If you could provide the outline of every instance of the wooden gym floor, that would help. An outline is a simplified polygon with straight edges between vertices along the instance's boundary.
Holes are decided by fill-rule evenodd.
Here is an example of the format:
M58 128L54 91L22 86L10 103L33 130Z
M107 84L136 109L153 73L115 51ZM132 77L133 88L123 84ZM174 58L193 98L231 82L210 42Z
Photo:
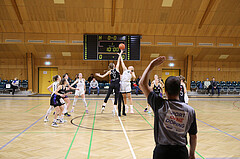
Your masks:
M49 98L45 97L5 97L0 99L0 119L1 123L0 128L0 158L16 159L17 158L54 158L81 158L108 159L118 158L129 159L133 158L142 159L152 158L152 152L154 147L153 126L153 116L143 112L146 103L146 99L134 99L134 114L129 114L125 117L118 118L111 115L112 105L112 100L108 102L105 112L102 115L100 112L103 99L87 99L90 113L84 114L82 101L79 99L72 117L65 118L69 121L58 128L51 127L52 115L49 116L50 121L44 124L43 120L44 114L48 108ZM190 99L189 105L195 108L197 113L198 135L198 143L196 153L196 158L202 158L221 159L226 158L233 159L240 158L240 98L234 98L232 99Z

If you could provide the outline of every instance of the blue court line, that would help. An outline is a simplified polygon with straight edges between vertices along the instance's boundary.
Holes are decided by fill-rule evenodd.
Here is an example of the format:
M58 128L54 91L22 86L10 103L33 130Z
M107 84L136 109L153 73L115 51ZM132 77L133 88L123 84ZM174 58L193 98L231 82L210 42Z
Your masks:
M18 137L30 128L34 125L46 115L44 115L36 121L24 130L12 139L0 148L0 151L8 145Z
M225 134L239 141L240 141L240 139L237 138L219 129L213 126L198 119L197 120L205 124L206 125L207 125Z

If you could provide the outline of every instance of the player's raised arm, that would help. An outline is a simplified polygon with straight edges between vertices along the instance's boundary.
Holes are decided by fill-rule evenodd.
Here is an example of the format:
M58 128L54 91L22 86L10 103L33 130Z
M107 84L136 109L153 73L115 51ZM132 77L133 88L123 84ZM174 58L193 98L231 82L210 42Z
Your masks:
M103 78L110 74L111 71L110 70L107 72L103 75L102 75L99 73L95 73L96 76Z
M79 80L75 80L74 83L73 83L70 85L71 87L75 85L78 81Z
M151 89L148 84L148 82L150 74L154 67L155 67L162 64L165 60L166 58L165 56L161 56L151 61L147 68L145 70L142 75L142 77L139 83L139 85L145 96L148 97L149 93L150 95Z
M120 56L121 58L120 57L122 67L124 72L126 69L127 71L127 68L124 63L122 56ZM121 51L122 51L122 50L121 49Z
M120 62L123 51L122 49L120 53L121 54L117 54L119 55L116 67L116 69L119 73L119 70Z

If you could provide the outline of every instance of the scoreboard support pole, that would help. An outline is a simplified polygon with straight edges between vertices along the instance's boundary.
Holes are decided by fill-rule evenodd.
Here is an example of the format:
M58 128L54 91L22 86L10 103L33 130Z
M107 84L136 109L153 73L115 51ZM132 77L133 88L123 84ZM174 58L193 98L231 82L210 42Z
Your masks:
M111 25L113 28L115 21L115 12L116 4L116 0L112 0L112 8L111 21Z

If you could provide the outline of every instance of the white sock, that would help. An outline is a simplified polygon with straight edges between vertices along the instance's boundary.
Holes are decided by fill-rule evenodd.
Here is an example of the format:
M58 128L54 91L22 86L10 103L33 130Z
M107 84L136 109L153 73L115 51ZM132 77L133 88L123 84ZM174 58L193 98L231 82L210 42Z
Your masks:
M47 111L46 116L47 118L53 109L54 111L54 107L52 106L51 105Z
M130 105L130 109L133 110L133 105Z
M67 113L67 105L65 103L64 106L63 114Z
M56 122L56 119L54 119L53 122Z
M75 98L74 96L73 106L75 106L77 102L78 98Z
M114 105L114 106L113 110L116 111L117 109L116 110L117 106L118 105Z
M60 119L63 120L64 116L63 114L62 114Z
M103 103L102 106L106 106L106 103Z
M85 99L86 98L82 98L82 100L84 103L85 107L87 107L87 103Z

